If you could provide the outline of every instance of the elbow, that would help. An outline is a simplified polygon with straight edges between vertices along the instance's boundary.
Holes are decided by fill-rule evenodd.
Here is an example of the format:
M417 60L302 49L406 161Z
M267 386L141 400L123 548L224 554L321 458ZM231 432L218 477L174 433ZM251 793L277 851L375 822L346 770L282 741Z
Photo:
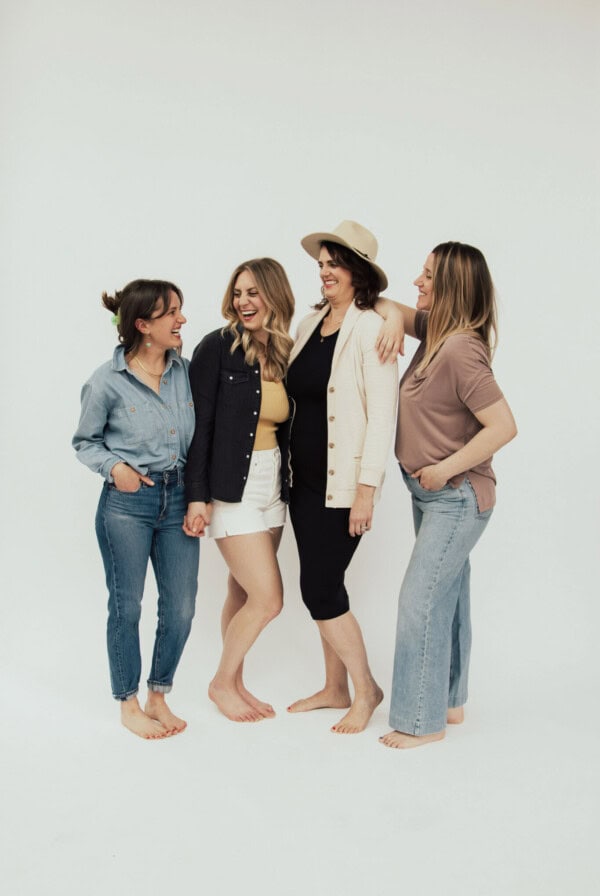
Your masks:
M503 445L505 445L512 441L518 434L517 426L513 418L508 426L507 425L503 434Z

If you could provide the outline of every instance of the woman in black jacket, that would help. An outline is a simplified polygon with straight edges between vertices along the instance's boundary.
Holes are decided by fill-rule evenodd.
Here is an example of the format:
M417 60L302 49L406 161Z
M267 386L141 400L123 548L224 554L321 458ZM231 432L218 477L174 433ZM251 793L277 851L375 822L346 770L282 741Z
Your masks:
M276 554L281 538L289 494L289 438L292 409L283 382L293 341L288 332L294 309L294 300L285 271L277 261L267 258L246 261L234 270L223 300L222 311L227 323L223 329L209 333L196 348L189 369L197 422L186 469L186 495L189 502L183 530L192 537L207 533L215 539L229 568L228 589L222 615L223 652L219 666L209 688L209 696L229 719L236 721L257 721L275 714L272 706L257 699L243 685L243 663L245 655L268 622L278 615L283 605L282 583Z

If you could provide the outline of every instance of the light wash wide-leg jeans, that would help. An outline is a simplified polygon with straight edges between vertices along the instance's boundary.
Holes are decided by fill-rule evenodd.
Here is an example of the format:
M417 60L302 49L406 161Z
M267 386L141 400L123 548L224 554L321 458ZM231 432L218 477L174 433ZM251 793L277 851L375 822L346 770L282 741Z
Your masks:
M400 591L390 715L390 724L395 730L414 735L425 735L442 731L446 726L447 708L463 706L467 699L468 674L471 643L470 603L469 585L470 575L469 554L486 527L492 511L479 512L475 494L467 478L457 489L448 485L438 491L428 491L402 470L403 477L412 496L416 541Z

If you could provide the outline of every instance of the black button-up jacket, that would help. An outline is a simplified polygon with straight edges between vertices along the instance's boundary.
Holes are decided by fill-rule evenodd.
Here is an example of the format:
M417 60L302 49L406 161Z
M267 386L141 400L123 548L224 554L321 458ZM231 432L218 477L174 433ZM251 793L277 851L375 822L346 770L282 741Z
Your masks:
M216 330L206 335L194 351L189 370L190 380L196 415L195 432L188 454L185 476L187 502L219 500L227 502L240 502L247 479L261 405L261 383L259 362L252 366L246 364L243 350L240 345L231 355L232 333ZM281 454L281 498L288 504L290 483L289 446L292 412L292 404L290 399L290 417L278 427L276 435Z

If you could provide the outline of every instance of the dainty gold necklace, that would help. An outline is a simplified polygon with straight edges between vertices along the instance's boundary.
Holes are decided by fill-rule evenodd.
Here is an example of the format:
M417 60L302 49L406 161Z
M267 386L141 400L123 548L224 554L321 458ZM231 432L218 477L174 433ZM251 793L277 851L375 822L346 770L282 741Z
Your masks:
M336 327L332 332L325 335L323 335L321 331L319 332L320 338L320 342L323 343L325 339L339 331L344 319L345 314L337 321L329 311L323 320L322 325L329 317L330 320Z
M137 355L133 357L132 361L136 361L142 370L147 374L156 378L161 378L164 372L164 367L162 372L157 374L147 369Z

